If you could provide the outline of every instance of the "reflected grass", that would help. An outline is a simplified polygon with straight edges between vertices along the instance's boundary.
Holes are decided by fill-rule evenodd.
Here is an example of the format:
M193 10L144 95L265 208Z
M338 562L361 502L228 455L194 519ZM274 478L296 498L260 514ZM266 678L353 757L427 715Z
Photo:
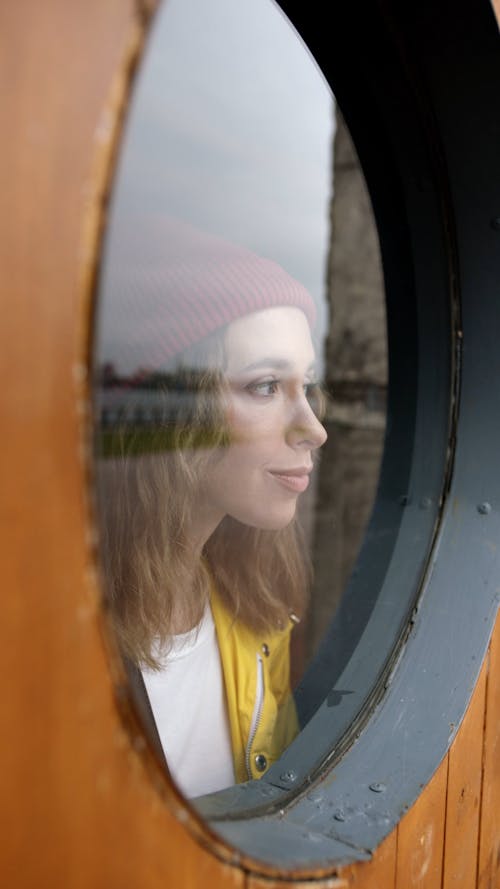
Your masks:
M156 454L185 448L206 450L222 446L220 429L213 427L187 427L183 430L173 425L165 425L152 427L136 425L123 427L101 427L96 432L94 442L96 458L103 459L133 457L137 457L149 454Z

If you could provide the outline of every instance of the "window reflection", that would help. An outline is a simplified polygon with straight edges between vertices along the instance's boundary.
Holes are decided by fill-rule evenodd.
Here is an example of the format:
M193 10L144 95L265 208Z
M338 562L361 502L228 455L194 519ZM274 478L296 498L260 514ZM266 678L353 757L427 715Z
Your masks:
M339 509L332 523L332 505L342 501L342 458L339 448L345 379L352 383L364 346L359 338L349 345L347 329L366 331L369 320L344 322L336 296L342 275L334 272L351 240L352 227L339 234L350 210L342 198L342 170L337 161L333 186L331 160L335 123L333 99L315 65L277 7L268 0L170 0L160 14L134 98L116 180L102 265L95 351L96 465L101 550L106 592L114 629L148 726L181 790L190 798L263 775L300 730L292 692L334 612L351 559L332 560L332 541L348 540L354 557L367 507L355 535L346 534ZM362 485L365 504L370 501L378 472L378 450ZM344 294L344 308L369 305L353 287ZM354 265L359 267L365 244L364 232Z
M107 587L114 626L125 656L141 673L165 756L180 788L192 797L262 775L299 731L290 685L290 634L305 610L307 591L307 557L296 519L298 497L308 488L315 453L327 439L317 411L321 403L312 336L317 309L309 292L276 263L157 213L148 213L117 228L123 255L107 294L107 307L134 319L124 351L133 373L120 377L108 361L103 369L101 412L107 418L100 435L100 488Z

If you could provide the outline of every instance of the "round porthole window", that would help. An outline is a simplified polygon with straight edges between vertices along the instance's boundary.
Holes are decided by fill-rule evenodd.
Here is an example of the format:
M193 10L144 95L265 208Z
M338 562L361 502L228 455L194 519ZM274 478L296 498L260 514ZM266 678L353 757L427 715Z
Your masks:
M443 168L439 130L431 128L414 94L413 71L374 15L375 41L360 73L349 54L357 30L350 12L337 11L330 58L322 41L322 64L336 95L279 7L271 2L172 0L160 10L131 102L107 220L100 270L93 357L96 502L104 594L109 620L129 678L128 693L144 724L146 736L184 796L221 836L260 860L293 866L365 856L403 811L397 767L391 775L381 751L388 737L376 729L378 714L395 703L392 684L415 639L445 510L455 455L461 326L454 210ZM399 700L405 731L409 732L409 685ZM368 77L369 61L376 57L386 64ZM419 775L418 738L413 787Z

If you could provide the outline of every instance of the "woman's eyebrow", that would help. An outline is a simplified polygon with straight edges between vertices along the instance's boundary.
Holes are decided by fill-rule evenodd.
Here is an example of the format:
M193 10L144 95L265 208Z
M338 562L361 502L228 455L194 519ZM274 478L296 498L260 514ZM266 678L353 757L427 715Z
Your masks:
M270 356L251 363L241 368L240 372L244 372L244 373L265 368L272 368L280 370L292 370L294 366L293 363L286 359ZM315 370L315 362L311 362L307 369L306 373Z

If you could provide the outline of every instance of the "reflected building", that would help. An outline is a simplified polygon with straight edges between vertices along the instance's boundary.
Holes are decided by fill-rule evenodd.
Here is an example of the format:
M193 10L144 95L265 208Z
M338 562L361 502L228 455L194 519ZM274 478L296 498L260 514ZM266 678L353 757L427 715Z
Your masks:
M325 386L329 396L325 424L329 439L322 450L316 490L315 523L312 545L314 576L308 620L297 644L297 662L307 663L314 653L336 608L354 565L375 498L384 441L388 373L384 289L378 238L369 197L356 153L341 114L337 108L333 158L333 191L330 213L331 236L327 273L327 296L330 322L325 344Z

